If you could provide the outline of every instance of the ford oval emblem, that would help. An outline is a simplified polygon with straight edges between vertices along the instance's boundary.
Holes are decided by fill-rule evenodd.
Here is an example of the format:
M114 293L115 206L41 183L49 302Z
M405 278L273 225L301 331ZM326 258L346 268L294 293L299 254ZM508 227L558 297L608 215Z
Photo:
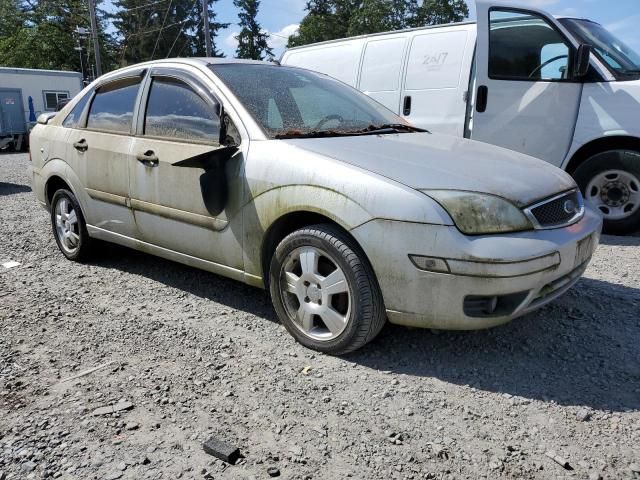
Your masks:
M577 205L575 201L571 200L566 200L563 205L563 207L564 211L568 214L572 214L576 212L577 210Z

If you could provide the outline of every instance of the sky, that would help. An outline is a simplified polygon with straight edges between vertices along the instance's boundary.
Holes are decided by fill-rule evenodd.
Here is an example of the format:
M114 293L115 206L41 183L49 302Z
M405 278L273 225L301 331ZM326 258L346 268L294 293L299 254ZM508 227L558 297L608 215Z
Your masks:
M554 15L573 16L590 19L602 24L629 46L640 52L640 0L512 0L510 3L542 9ZM282 52L286 44L288 36L295 32L299 23L304 16L305 0L261 0L258 19L263 28L271 34L269 42L277 59ZM218 47L229 57L234 56L237 43L234 38L238 31L237 22L237 10L233 4L233 0L220 0L214 5L220 22L231 23L229 29L221 30L217 41ZM470 10L470 19L475 19L475 0L467 0Z

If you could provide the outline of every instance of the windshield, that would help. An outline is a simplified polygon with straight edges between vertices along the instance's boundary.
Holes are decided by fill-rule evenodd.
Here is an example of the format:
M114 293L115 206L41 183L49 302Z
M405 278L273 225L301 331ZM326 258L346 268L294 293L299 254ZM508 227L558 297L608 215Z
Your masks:
M320 135L324 136L362 133L363 130L386 125L406 124L403 120L385 107L358 91L345 84L324 75L302 69L265 64L221 64L209 66L212 70L228 87L262 127L270 138L281 138Z
M580 42L591 45L595 54L611 68L616 74L623 75L632 75L637 76L640 72L640 56L611 33L602 26L596 23L587 20L571 19L560 19L561 23L575 35Z

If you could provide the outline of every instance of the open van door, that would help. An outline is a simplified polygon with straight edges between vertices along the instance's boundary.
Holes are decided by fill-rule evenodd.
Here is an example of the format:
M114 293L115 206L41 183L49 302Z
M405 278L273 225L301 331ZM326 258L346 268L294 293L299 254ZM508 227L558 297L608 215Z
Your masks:
M515 7L513 3L477 0L477 27L476 76L474 96L474 107L470 124L471 138L484 142L504 147L543 159L557 166L561 165L571 146L582 93L582 81L576 65L578 45L561 24L548 14L540 10Z

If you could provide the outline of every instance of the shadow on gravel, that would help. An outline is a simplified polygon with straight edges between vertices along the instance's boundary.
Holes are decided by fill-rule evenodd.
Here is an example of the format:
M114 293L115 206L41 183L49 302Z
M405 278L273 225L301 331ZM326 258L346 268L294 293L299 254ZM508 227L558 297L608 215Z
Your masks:
M562 404L617 411L640 410L640 324L638 320L640 309L640 290L591 279L583 278L575 288L555 303L502 327L477 332L443 332L436 335L426 330L412 330L390 325L383 332L377 341L350 356L349 360L377 369L415 376L435 377L445 382L473 387L477 389Z
M131 274L142 276L202 298L273 321L278 322L270 302L270 298L266 292L206 271L184 265L114 244L101 242L98 255L91 263L97 266L116 269Z
M12 183L0 182L0 196L9 195L28 192L32 191L31 187L26 185L16 184Z
M479 390L508 394L535 400L552 401L565 405L586 406L596 409L622 411L627 409L640 410L640 324L637 317L640 310L640 290L591 279L585 278L565 296L540 311L498 328L473 332L446 332L436 335L427 330L411 329L388 325L377 340L345 359L374 369L422 377L433 377L452 384L471 386ZM177 289L274 322L278 322L266 292L216 275L112 244L104 244L100 255L92 263L97 266L116 269L145 277Z
M621 236L603 235L601 238L601 244L611 246L640 246L640 232L626 236Z

